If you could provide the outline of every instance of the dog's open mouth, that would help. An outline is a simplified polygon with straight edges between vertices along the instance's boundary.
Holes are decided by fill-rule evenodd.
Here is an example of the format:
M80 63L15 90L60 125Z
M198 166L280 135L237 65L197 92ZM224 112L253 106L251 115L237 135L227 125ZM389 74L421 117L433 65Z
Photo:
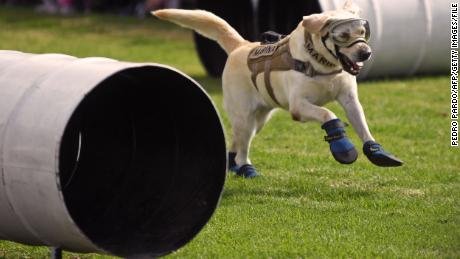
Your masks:
M354 62L350 60L347 56L339 52L338 55L339 59L344 70L349 73L356 76L357 75L358 75L360 71L363 66L363 62Z

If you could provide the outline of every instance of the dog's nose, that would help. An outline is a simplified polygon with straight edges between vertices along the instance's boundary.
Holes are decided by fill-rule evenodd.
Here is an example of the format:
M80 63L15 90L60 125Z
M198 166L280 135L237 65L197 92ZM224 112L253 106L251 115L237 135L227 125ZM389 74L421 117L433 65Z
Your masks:
M370 57L372 53L370 50L364 50L366 51L361 51L359 55L359 59L362 61L368 60Z

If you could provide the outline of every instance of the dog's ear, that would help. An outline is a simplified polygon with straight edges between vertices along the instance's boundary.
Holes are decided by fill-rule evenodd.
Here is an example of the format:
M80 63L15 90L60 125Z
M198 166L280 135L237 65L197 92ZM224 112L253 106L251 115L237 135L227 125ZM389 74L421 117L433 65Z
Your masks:
M328 15L322 14L311 14L313 15L305 16L304 15L302 24L303 26L308 32L313 33L319 33L321 30L325 25L330 17Z
M360 11L360 7L352 0L346 0L346 1L343 6L343 9L353 14L358 15L359 15Z

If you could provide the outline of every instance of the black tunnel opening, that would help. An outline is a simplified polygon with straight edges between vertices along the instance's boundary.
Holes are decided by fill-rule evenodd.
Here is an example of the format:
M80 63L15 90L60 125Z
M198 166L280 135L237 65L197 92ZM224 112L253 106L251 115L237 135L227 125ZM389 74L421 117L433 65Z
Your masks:
M215 209L224 184L226 168L226 153L224 133L217 113L211 101L195 83L177 72L161 67L147 66L127 69L110 76L89 93L79 105L70 119L63 136L60 151L60 179L66 205L72 218L89 239L104 250L119 256L147 255L154 256L165 254L177 249L192 239L207 222Z

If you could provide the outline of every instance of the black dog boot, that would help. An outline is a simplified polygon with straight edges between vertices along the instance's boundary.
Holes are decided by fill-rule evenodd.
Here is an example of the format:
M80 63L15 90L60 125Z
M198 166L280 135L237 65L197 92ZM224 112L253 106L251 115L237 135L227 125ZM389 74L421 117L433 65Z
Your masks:
M339 119L333 119L323 124L322 127L326 132L328 136L325 136L325 140L329 143L331 152L335 160L343 164L350 164L356 161L358 154L354 146L347 137L345 133L345 128L344 130L345 124Z
M228 168L229 170L234 172L239 176L241 176L247 178L253 178L258 176L259 175L257 171L253 165L247 164L242 166L238 166L236 163L235 159L236 157L236 153L234 152L229 152L228 155Z
M236 156L236 152L229 152L228 155L228 170L236 172L238 168L237 167L236 161L235 160Z
M393 167L400 166L404 163L402 161L393 155L385 151L381 145L374 141L368 141L364 143L363 148L363 152L372 163L378 166L385 167Z

